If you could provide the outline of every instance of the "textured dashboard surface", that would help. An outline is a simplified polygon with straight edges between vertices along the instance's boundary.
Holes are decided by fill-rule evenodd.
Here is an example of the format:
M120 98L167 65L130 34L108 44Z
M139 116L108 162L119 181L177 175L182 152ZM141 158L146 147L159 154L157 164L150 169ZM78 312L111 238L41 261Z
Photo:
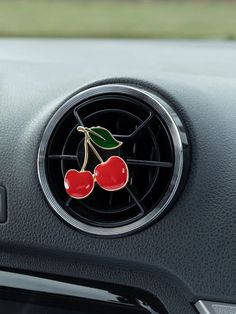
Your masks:
M235 270L236 252L235 226L236 222L236 149L236 43L198 42L83 40L14 40L2 39L0 46L0 184L6 187L8 195L8 218L6 224L0 224L0 266L100 280L144 288L158 296L171 313L196 313L190 304L202 299L236 302ZM173 207L160 221L142 231L127 237L116 239L98 239L79 233L60 220L49 206L43 194L38 181L36 164L38 148L43 131L49 119L63 100L73 93L90 85L107 83L118 82L141 86L156 92L168 101L182 116L189 133L192 150L192 162L186 187Z

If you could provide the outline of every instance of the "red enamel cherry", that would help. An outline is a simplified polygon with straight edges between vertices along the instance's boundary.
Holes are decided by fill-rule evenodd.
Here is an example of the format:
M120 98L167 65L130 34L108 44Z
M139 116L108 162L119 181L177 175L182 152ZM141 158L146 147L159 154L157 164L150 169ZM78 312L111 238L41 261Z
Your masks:
M108 191L114 191L118 190L122 188L127 184L129 173L128 168L124 160L121 158L117 156L111 156L107 161L100 164L96 166L94 173L95 179L99 186Z
M80 171L80 172L74 169L72 169L68 171L67 172L64 179L64 184L67 194L73 198L78 199L82 199L88 196L92 191L94 187L94 179L92 173L89 171Z

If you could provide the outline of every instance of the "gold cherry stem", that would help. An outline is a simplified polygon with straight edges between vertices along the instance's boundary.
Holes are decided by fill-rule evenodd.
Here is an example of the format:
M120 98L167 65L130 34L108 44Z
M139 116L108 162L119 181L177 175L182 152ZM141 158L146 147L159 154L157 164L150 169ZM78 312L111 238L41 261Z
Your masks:
M81 171L84 171L88 162L88 142L87 144L88 140L87 135L85 132L84 145L84 159L83 164L81 168Z
M88 138L87 141L87 142L94 153L100 162L103 163L104 162L97 150L96 150L94 146Z
M84 171L86 166L88 162L88 145L89 145L95 155L102 164L103 160L98 152L94 146L91 142L89 138L89 133L90 129L87 128L82 126L78 126L77 129L78 132L80 132L84 133L85 136L84 141L84 159L83 164L81 168L81 171Z

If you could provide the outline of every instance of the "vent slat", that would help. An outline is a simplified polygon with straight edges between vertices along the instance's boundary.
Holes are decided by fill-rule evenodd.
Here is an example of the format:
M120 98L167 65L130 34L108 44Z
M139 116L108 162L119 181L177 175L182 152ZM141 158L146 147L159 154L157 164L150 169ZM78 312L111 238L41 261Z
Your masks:
M126 185L126 189L131 197L134 201L138 207L140 211L141 214L143 215L145 212L145 210L143 206L136 196L128 185L127 187Z
M77 160L77 156L75 155L49 155L48 158L53 159L58 159L62 160L60 159L69 160Z
M75 109L73 112L76 119L79 124L79 125L84 126L84 124L79 114L77 113L79 112Z
M128 165L145 166L160 167L169 168L173 167L173 163L167 162L147 160L141 160L129 159L125 159Z
M152 112L150 112L148 118L145 119L135 130L129 137L133 138L134 137L138 135L151 121L153 117L154 116Z

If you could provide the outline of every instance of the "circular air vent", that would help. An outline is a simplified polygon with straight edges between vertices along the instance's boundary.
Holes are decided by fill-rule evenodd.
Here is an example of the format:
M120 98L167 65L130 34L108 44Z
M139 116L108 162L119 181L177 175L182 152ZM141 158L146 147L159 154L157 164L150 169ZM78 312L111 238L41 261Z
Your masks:
M81 92L65 102L58 110L50 121L44 133L39 152L38 165L39 179L44 192L51 206L65 221L84 232L104 236L114 236L129 233L140 228L149 223L162 214L169 206L179 188L185 165L187 161L184 155L187 147L187 140L182 123L171 107L164 102L161 98L146 91L129 86L117 85L104 85ZM92 193L85 199L74 199L66 193L64 185L64 177L69 169L75 169L79 171L82 165L84 156L84 135L77 131L78 125L87 127L100 126L109 130L118 141L122 141L123 145L114 150L98 150L105 160L114 155L122 157L127 163L129 170L129 178L128 183L123 189L112 192L104 190L97 183ZM97 158L89 158L88 169L91 173L99 162Z

